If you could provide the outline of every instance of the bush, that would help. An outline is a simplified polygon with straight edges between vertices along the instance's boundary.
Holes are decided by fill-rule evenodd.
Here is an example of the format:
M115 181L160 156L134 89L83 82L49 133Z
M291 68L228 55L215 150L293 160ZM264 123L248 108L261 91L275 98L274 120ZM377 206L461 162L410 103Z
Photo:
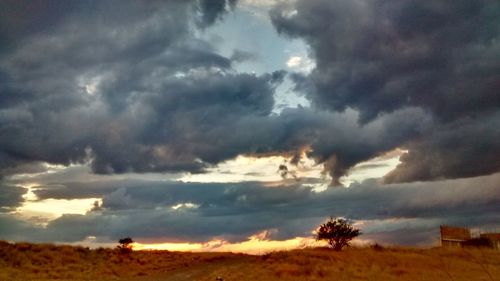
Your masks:
M331 218L328 221L321 225L317 231L316 236L316 240L326 240L328 243L334 250L339 251L348 246L350 241L361 234L359 230L354 228L346 219L340 218L335 219Z
M120 251L120 252L124 253L128 253L132 251L132 247L134 246L130 245L135 242L130 237L126 237L126 238L121 239L118 241L120 245L117 246L117 247Z
M370 247L372 248L372 249L376 251L383 251L385 248L381 245L377 243L376 243Z

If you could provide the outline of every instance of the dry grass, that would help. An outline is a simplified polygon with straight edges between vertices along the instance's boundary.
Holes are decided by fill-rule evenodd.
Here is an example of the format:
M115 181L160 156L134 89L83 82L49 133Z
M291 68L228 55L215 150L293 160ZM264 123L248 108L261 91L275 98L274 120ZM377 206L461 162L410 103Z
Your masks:
M242 255L236 255L224 253L206 253L198 254L163 251L136 251L124 254L117 250L100 248L93 250L81 247L63 246L57 246L50 244L39 244L21 243L11 244L0 241L0 280L105 280L114 280L141 276L162 274L189 267L193 267L205 263L218 262L231 258L235 258Z
M138 251L123 255L117 251L109 249L91 250L79 247L29 244L25 243L11 244L0 242L0 280L149 280L213 280L220 275L226 280L414 280L483 280L487 281L500 280L500 251L477 249L439 249L379 248L350 249L340 252L336 252L323 248L276 252L261 256L240 255L225 253L203 253L199 254L162 251Z

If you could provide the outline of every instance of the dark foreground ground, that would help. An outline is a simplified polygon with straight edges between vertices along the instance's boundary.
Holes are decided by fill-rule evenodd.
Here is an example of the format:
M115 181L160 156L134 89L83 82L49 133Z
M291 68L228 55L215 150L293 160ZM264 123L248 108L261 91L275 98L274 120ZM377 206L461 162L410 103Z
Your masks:
M0 241L0 280L107 280L148 281L201 280L215 280L219 276L226 280L375 280L473 280L500 281L500 251L481 249L446 249L372 248L350 249L340 252L336 252L323 248L276 252L260 256L225 253L191 253L160 251L137 251L130 253L121 253L117 250L107 249L90 250L82 247L61 246L22 243L12 244Z

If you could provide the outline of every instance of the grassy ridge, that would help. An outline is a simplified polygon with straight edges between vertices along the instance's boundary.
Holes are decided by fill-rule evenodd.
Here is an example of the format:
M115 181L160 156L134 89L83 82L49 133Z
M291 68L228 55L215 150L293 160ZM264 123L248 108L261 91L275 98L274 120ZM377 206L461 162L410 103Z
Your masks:
M215 280L216 276L223 276L224 280L408 280L484 280L489 281L500 280L500 251L477 249L442 249L374 248L350 249L340 252L336 252L323 248L276 252L258 256L224 253L191 253L160 251L136 251L125 255L113 249L102 249L90 250L86 248L45 244L32 244L24 243L10 244L0 241L0 280L183 280L178 273L192 272L190 280Z
M21 243L11 244L4 242L0 242L0 280L105 280L111 280L166 273L183 268L192 267L202 263L209 263L237 257L238 255L223 253L205 253L199 254L179 252L159 251L135 251L131 253L124 254L114 249L101 248L93 250L84 247L64 246L58 246L50 244L39 244Z

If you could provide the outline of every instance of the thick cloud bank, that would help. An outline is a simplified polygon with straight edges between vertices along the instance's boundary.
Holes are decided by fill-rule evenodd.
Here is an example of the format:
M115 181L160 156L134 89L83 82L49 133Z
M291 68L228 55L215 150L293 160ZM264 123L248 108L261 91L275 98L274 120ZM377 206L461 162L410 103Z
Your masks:
M51 198L103 197L102 205L84 215L65 215L51 222L44 228L29 225L10 216L0 214L0 238L36 241L61 241L70 242L81 241L90 236L113 241L125 235L130 235L143 241L159 242L164 241L193 241L204 242L214 239L222 239L234 242L243 241L253 234L272 229L270 239L287 239L299 236L309 236L316 226L325 219L325 214L347 217L359 222L364 232L363 239L376 239L380 242L411 244L435 242L439 225L444 223L475 226L488 226L498 222L500 211L500 174L459 180L438 181L431 183L420 183L381 185L371 181L353 185L349 188L331 188L319 193L300 184L269 187L259 182L233 183L188 183L161 181L123 180L84 182L64 182L38 186L35 192L40 200ZM481 186L481 192L477 192L476 186Z
M428 4L417 1L316 1L291 2L277 6L270 13L277 32L306 39L317 65L310 75L292 74L299 90L305 91L314 104L312 109L288 109L278 116L272 114L275 90L287 73L277 69L261 75L236 72L232 65L241 59L221 55L213 45L196 35L220 20L236 5L235 1L153 1L146 4L124 1L53 3L38 0L32 4L4 1L0 40L5 41L0 50L0 133L0 173L6 175L19 168L39 161L65 165L90 161L95 173L203 171L206 167L242 154L296 152L311 147L311 156L328 169L334 184L355 164L397 147L409 148L410 153L403 158L403 164L386 178L389 183L475 176L499 171L500 161L493 156L500 154L498 107L498 17L494 16L499 7L490 1L477 1L473 3L439 1ZM35 16L29 16L36 5L40 12Z
M400 167L388 177L387 181L407 181L465 177L492 173L500 169L500 161L494 155L500 155L499 107L500 103L500 57L500 6L498 2L489 0L475 1L429 1L407 0L402 1L298 0L281 4L271 11L271 18L279 33L304 39L311 46L311 54L316 61L316 67L309 76L294 75L298 88L304 91L316 107L340 111L350 107L360 111L360 123L366 123L383 114L407 107L419 107L431 114L435 120L434 128L419 138L410 139L404 144L410 151Z

